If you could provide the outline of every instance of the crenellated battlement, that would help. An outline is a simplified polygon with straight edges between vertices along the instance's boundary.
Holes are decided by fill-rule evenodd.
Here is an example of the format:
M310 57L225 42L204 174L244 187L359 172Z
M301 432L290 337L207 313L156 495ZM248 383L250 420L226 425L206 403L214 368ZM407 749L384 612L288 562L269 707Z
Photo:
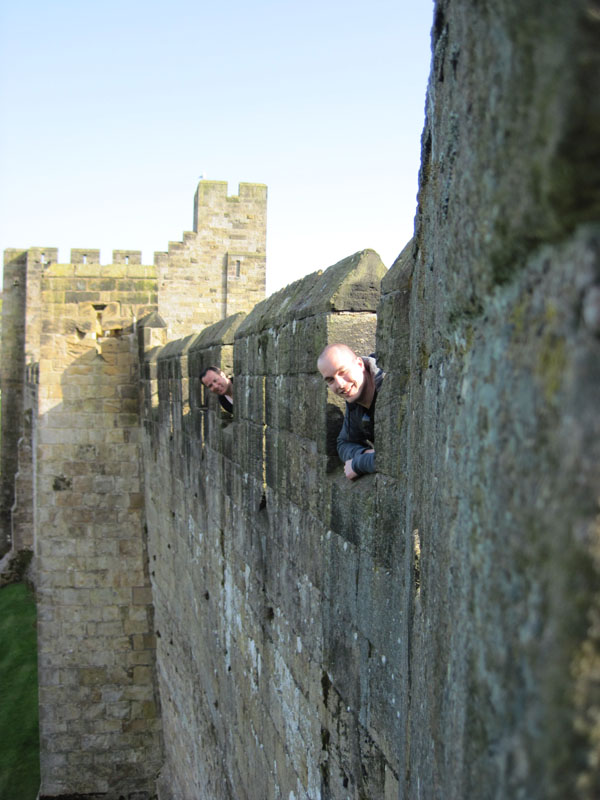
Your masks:
M70 250L70 259L72 264L100 264L100 250L98 249L75 248Z
M141 265L141 251L135 250L113 250L112 262L116 264L137 265Z
M155 251L152 265L143 265L141 250L113 250L111 262L103 265L100 248L71 248L69 263L60 262L57 247L31 247L26 250L13 248L4 251L5 264L26 272L30 282L37 270L47 283L51 278L77 279L80 283L71 286L47 287L57 302L61 298L56 292L65 291L64 302L76 302L75 295L79 292L89 293L82 300L103 303L121 300L135 304L157 303L157 309L168 324L170 335L175 336L190 328L199 329L231 314L248 310L264 297L266 281L266 216L267 188L264 184L240 183L237 195L229 196L227 181L202 181L198 184L194 199L193 230L183 232L181 241L169 241L167 251ZM154 289L127 284L128 280L156 281ZM86 278L98 280L86 287L80 281ZM12 280L26 280L23 275ZM151 293L142 297L139 291Z

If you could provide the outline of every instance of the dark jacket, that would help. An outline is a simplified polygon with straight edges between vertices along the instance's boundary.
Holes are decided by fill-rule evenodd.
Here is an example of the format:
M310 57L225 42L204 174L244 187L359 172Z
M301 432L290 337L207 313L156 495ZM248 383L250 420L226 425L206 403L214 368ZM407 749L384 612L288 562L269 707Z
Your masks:
M369 409L357 403L346 403L346 410L343 425L337 439L337 448L340 459L344 462L352 458L352 469L358 474L375 473L375 453L363 454L363 450L374 448L374 419L377 394L381 387L385 372L378 367L374 357L369 357L362 357L366 367L373 376L375 383L375 392L372 403Z
M233 403L230 402L225 395L218 395L218 401L222 408L229 413L233 413Z

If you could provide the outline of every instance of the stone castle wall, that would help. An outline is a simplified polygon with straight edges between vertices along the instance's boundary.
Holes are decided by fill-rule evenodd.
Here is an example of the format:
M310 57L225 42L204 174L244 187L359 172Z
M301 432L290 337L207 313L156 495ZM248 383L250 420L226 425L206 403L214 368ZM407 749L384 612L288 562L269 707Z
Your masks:
M192 273L173 256L173 297L161 306L163 255L156 258L157 302L141 307L115 293L108 302L80 295L69 308L66 297L41 305L39 337L30 334L28 299L59 290L35 267L27 284L27 253L10 253L3 306L12 338L2 370L19 425L9 467L23 475L16 494L32 492L40 618L43 795L166 800L286 798L436 798L592 800L600 794L598 761L600 394L600 232L598 68L600 17L588 0L556 3L551 14L536 0L501 0L493 6L437 0L432 34L433 61L428 92L415 236L387 273L374 252L365 250L246 309L227 305L222 282L238 274L225 257L206 312L220 308L213 325L193 327L181 306ZM386 374L376 413L377 474L347 483L332 445L343 413L316 372L316 357L326 342L342 340L364 354L375 349ZM209 363L221 364L235 375L235 415L227 417L199 383L200 371ZM217 231L238 230L226 213L213 215ZM31 435L22 419L31 406ZM260 253L259 243L235 252ZM80 292L92 291L84 272Z
M0 553L5 553L10 543L11 513L15 495L15 476L18 471L19 440L24 424L24 396L26 303L25 298L26 252L13 250L5 253L4 260L3 288L2 341L2 368L1 372L2 384L1 446L0 453L1 462L0 477Z
M589 3L560 3L555 15L544 15L538 4L496 3L494 11L458 2L437 2L415 237L381 282L381 298L376 306L378 269L372 266L372 292L363 306L352 276L363 269L365 254L307 278L258 305L246 318L146 353L144 461L152 490L146 493L151 575L158 631L157 662L166 744L159 797L267 798L597 798L600 788L598 765L598 570L600 458L600 239L597 153L600 119L594 86L598 75L598 16ZM376 420L378 474L347 485L328 443L341 418L316 373L316 355L327 341L342 339L369 351L374 333L379 358L387 373ZM232 329L236 412L231 420L200 393L199 367L224 351L230 364ZM346 301L332 300L349 282Z
M346 486L331 444L342 414L315 373L315 355L328 341L347 340L361 352L373 352L379 283L386 270L374 252L364 251L319 274L313 274L259 304L247 317L209 328L197 337L150 350L146 359L144 460L147 470L146 510L151 576L156 613L158 674L163 707L166 761L159 784L161 798L224 798L354 796L395 797L398 790L397 739L402 727L397 711L388 705L388 692L403 676L396 666L400 621L391 614L385 625L374 624L379 600L397 595L405 563L393 563L386 536L395 511L377 506L376 484L395 482L381 475ZM204 397L199 377L204 364L230 360L232 343L235 380L235 418L225 416L213 397ZM365 602L357 609L357 585Z
M407 407L396 444L406 482L404 523L418 545L419 587L412 600L410 647L410 700L407 710L407 796L416 797L420 786L443 787L434 797L599 797L598 746L598 565L600 478L600 217L600 100L592 88L600 74L600 20L597 7L585 2L559 2L553 15L544 14L537 2L437 3L414 246L384 280L378 344L386 364L394 363L407 330L396 328L395 304L405 307L402 292L410 290L406 389L401 395Z

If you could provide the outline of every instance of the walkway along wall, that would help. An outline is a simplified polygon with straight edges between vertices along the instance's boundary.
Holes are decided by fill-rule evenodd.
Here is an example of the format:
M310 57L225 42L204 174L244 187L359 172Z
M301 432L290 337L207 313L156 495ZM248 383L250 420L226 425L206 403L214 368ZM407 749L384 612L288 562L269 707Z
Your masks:
M537 2L495 4L494 10L458 2L437 2L415 237L383 279L375 326L378 268L366 252L271 297L221 335L216 329L147 354L144 454L151 577L158 632L157 665L167 748L159 797L264 798L596 798L600 793L598 760L599 586L600 210L597 10L580 0L561 4L548 16ZM347 485L331 451L331 436L341 416L315 372L315 357L326 342L340 339L368 352L375 332L378 356L387 373L376 420L378 474ZM236 402L232 421L200 395L199 368L230 349L233 342Z

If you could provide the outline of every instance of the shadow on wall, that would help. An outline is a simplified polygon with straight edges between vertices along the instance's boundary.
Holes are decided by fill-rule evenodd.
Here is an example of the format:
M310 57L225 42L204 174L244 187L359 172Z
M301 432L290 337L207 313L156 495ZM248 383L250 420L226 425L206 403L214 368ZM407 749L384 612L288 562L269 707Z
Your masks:
M40 723L41 797L110 792L154 796L155 775L161 763L160 707L155 679L155 643L144 524L143 477L141 470L139 400L136 336L131 334L98 339L73 337L69 342L70 354L81 353L60 373L61 400L38 418L35 571L38 617ZM58 387L50 374L41 374L41 393Z

